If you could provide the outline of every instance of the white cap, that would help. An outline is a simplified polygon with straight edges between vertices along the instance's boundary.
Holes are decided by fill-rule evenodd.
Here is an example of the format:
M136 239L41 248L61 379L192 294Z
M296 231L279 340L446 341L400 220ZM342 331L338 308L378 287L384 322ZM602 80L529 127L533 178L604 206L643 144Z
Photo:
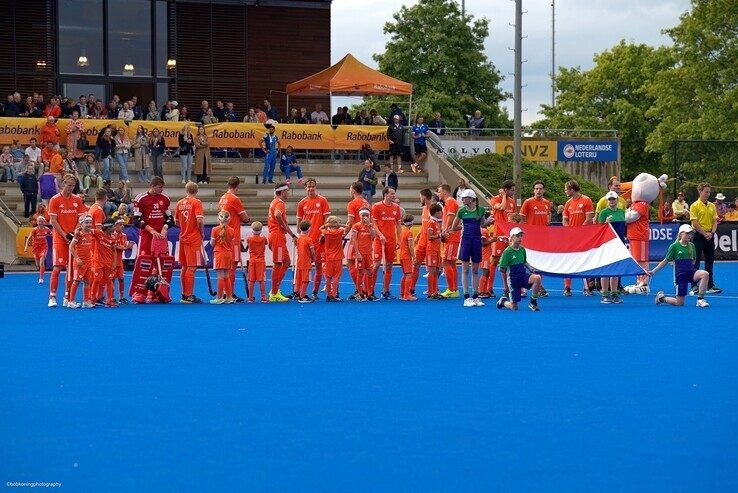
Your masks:
M610 191L605 195L605 199L609 200L609 199L613 198L617 199L618 198L618 194L614 191Z
M510 236L515 236L521 234L525 233L524 232L521 228L517 227L515 227L510 230Z
M716 195L716 199L719 200L724 200L727 198L721 193L719 193Z
M178 102L176 100L172 100L174 101L171 101L171 104L176 107L177 105L178 107Z
M682 224L679 228L678 233L691 233L693 232L693 228L688 224Z
M474 191L471 189L467 188L460 193L460 198L469 198L476 199L476 195Z

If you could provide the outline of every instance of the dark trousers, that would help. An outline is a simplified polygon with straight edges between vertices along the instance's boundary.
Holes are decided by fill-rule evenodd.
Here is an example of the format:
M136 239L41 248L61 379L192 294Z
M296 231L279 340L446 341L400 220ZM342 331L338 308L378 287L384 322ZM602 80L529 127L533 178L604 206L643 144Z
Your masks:
M36 211L37 199L37 194L24 194L24 217L29 218Z
M699 269L702 258L704 257L705 269L709 274L708 289L712 288L714 286L713 273L713 269L715 250L715 239L714 234L709 241L701 234L695 231L693 242L695 246L696 254L695 264L694 265L695 269Z

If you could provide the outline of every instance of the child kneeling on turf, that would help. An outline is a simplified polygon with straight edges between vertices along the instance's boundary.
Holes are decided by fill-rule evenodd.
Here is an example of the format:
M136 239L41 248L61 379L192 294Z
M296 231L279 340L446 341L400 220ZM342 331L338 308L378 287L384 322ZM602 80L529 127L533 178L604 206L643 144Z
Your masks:
M531 289L532 293L530 302L528 306L532 311L539 311L537 300L540 294L541 282L541 275L527 272L533 270L527 263L526 249L521 246L523 232L521 228L515 227L510 230L510 244L504 251L500 259L499 267L501 274L509 279L508 285L510 289L511 296L511 300L504 296L497 301L497 309L507 308L511 310L518 310L518 302L522 299L521 292L522 289Z
M217 297L209 302L213 304L234 303L233 294L233 286L230 276L230 271L233 261L233 249L235 234L232 228L227 225L231 215L226 211L222 209L218 214L219 225L212 229L210 243L213 248L214 256L214 261L213 266L217 274Z
M698 282L697 307L709 307L709 303L704 298L709 278L708 272L704 270L695 270L694 265L696 254L695 246L691 241L694 230L689 224L684 224L679 227L678 238L668 249L665 257L654 269L647 272L648 277L652 276L661 269L670 261L674 261L674 277L677 288L677 297L666 297L664 291L658 291L655 301L656 305L665 304L676 306L683 306L691 282Z
M259 283L261 299L261 303L267 303L265 275L265 251L268 243L266 237L262 236L262 232L263 224L258 221L254 221L251 226L252 230L252 235L247 238L247 245L249 253L248 276L248 289L249 295L248 302L254 302L255 296L254 288L256 283Z

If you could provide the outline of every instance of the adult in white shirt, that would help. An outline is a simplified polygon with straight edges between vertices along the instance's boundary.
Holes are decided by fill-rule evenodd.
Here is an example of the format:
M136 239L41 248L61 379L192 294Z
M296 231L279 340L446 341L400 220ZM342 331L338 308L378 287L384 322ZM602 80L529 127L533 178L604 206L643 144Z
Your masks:
M30 146L26 148L24 152L29 158L30 162L41 163L41 155L42 151L41 148L37 147L37 140L34 138L30 138Z
M179 102L175 101L171 101L169 104L169 108L165 115L165 119L168 121L172 121L176 122L179 121L179 117L180 113L177 107Z
M315 110L311 114L311 123L316 124L326 124L330 121L327 115L322 109L322 106L319 102L315 106Z
M122 120L127 124L131 122L134 118L134 113L130 106L128 102L124 102L122 108L118 114L118 119Z

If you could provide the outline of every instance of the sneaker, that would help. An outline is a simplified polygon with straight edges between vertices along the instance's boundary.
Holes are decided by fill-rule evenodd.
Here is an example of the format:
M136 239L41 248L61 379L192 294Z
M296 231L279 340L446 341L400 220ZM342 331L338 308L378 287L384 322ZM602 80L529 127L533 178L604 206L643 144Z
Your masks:
M609 295L602 295L600 301L600 303L605 304L609 304L613 303L613 302Z
M260 301L262 302L260 303L269 303L269 301L266 296L262 296Z
M63 307L67 307L67 306L69 302L68 298L66 296L63 298L62 305Z
M56 298L49 298L48 305L46 306L51 307L57 307L57 302Z
M190 297L182 295L180 301L178 301L182 304L189 304L193 302L191 300L190 302Z
M107 301L103 298L100 298L95 301L95 304L98 306L104 306L106 302Z
M198 304L202 303L202 299L199 298L193 295L191 295L187 297L188 303L197 304Z
M341 298L328 296L326 299L326 302L339 302L343 301Z
M697 299L696 306L702 308L708 307L710 306L708 302L703 298Z
M655 299L655 304L658 305L662 304L664 301L665 295L664 291L659 291L656 296Z
M503 296L496 302L496 305L498 309L502 309L504 308L504 304L509 300L507 298Z
M540 309L535 301L532 300L528 305L528 307L530 310L535 312L540 311Z
M298 185L303 185L304 180L301 178L299 179L298 180Z
M479 298L487 299L492 297L491 293L489 292L482 292L478 293L478 295Z
M708 289L707 292L709 294L718 294L723 292L724 291L720 288L716 286L712 286L714 287Z
M310 297L306 296L297 299L298 303L312 303L314 300Z
M350 295L347 299L352 301L356 299L358 297L360 297L360 295L359 293L355 291L352 295Z
M38 284L43 284L44 282L44 280L41 276L38 280Z
M285 302L290 300L282 295L282 294L278 292L278 293L269 295L269 301L272 302Z
M313 291L312 296L313 301L317 301L319 298L318 292L314 292Z
M366 298L367 301L371 301L373 302L380 301L380 298L375 296L373 293L369 295Z
M453 299L461 297L457 289L456 291L449 291L449 294L443 293L442 293L445 298L453 298Z
M475 306L480 307L485 306L485 303L479 298L472 298L474 305Z
M429 296L428 294L427 299L432 301L436 301L444 299L444 297L439 293L435 293L430 295Z
M464 298L463 306L466 307L475 307L476 305L474 302L473 298L466 298L465 300Z
M411 169L413 173L417 173L417 163L413 162L412 164L411 162Z
M584 289L583 291L583 295L586 296L590 296L592 295L592 291L588 289Z
M95 303L90 301L86 301L81 304L82 309L83 308L95 308Z
M563 295L568 297L572 296L571 288L565 288Z
M254 297L248 297L247 300L248 303L254 303L255 300Z
M549 294L545 288L542 287L540 288L539 297L548 297L549 295Z
M217 298L210 300L210 304L218 305L219 304L225 304L226 302L227 301L223 298Z
M611 294L610 299L611 303L616 304L622 304L623 302L619 294L620 293L615 292Z
M118 304L115 300L108 301L105 305L106 308L118 308L119 305Z
M391 300L398 299L394 296L389 292L389 291L382 294L381 298L385 300Z
M695 286L692 287L689 294L692 295L696 295L698 292L699 287L695 285Z
M67 304L65 306L68 308L75 309L80 308L81 305L78 303L74 301L70 301L72 302L67 302Z
M232 298L236 303L240 303L245 301L244 298L242 298L238 296L235 294L234 295L233 293Z
M129 300L124 297L123 297L119 299L118 298L118 303L121 304L129 304Z

